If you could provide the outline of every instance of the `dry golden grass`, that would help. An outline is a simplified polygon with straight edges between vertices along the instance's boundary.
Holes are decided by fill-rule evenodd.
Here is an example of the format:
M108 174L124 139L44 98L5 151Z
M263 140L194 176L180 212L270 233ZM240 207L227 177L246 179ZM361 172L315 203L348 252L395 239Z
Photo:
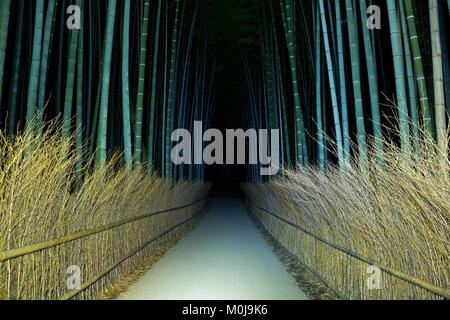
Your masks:
M436 146L422 143L421 155L408 162L395 144L386 144L384 167L380 167L372 160L367 171L362 172L354 165L344 173L332 167L324 175L314 168L306 168L301 171L290 171L264 185L244 185L249 203L265 208L327 240L387 266L445 289L449 289L449 229L450 211L449 162L436 162L437 156L430 151ZM251 210L278 241L303 262L311 267L348 298L353 299L437 299L439 296L382 272L381 277L381 290L370 290L367 285L369 265L345 254L327 245L275 218L256 209Z
M76 158L74 152L73 139L61 140L58 127L51 125L42 135L19 135L9 139L0 132L0 251L18 248L101 226L132 217L188 204L207 195L209 185L194 183L174 183L154 176L148 177L146 170L133 170L129 175L120 165L120 156L115 156L99 169L89 171L80 187L76 189ZM191 207L129 223L103 232L20 257L0 262L0 298L13 299L56 299L68 291L66 283L69 276L66 272L69 266L76 265L81 269L81 282L87 281L102 270L171 227L191 217L205 205L205 201L200 201ZM82 299L94 298L121 277L121 268L115 268L76 297ZM147 255L163 246L183 230L184 226L153 242L139 254ZM133 257L123 262L121 267L132 268L134 261Z

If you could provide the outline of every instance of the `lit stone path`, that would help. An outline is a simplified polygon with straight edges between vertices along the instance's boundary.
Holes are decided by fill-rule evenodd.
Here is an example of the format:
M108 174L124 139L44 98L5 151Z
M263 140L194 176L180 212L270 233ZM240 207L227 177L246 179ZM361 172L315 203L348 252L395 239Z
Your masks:
M126 292L120 295L118 299L132 299L143 300L162 299L185 300L218 300L222 299L233 300L285 300L299 300L308 299L306 295L297 287L294 279L286 270L249 218L244 205L240 200L230 199L213 200L211 209L199 224L170 250Z

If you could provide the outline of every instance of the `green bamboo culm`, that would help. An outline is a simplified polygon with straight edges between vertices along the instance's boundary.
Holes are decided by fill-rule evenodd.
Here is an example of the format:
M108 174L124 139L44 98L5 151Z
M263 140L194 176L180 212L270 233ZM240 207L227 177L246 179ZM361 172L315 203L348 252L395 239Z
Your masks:
M148 151L148 162L149 168L148 172L151 174L155 159L153 154L155 126L155 122L156 98L157 81L158 61L159 39L160 35L160 25L161 15L162 1L158 1L158 5L156 23L155 38L154 43L153 64L152 77L151 100L150 107L149 128Z
M339 74L340 90L340 102L342 118L342 129L343 135L344 153L345 151L344 157L347 164L349 164L351 155L350 144L350 135L349 131L348 110L347 100L346 77L346 73L344 55L344 46L343 42L341 10L340 0L335 0L336 24L337 49L338 53Z
M447 138L446 117L445 104L444 81L442 62L442 50L441 43L439 19L438 4L437 0L429 0L429 7L430 27L432 50L434 97L434 108L436 127L436 132L438 152L438 157L441 162L445 164L448 158L447 147Z
M286 101L282 70L281 65L280 51L277 36L274 36L274 40L276 63L276 72L278 80L279 86L279 91L282 119L282 123L284 138L284 143L286 155L285 154L287 168L291 168L291 157L289 135L289 125L287 111ZM270 6L272 26L275 31L275 19L272 6Z
M327 64L329 84L331 93L331 97L333 110L333 116L334 120L338 159L341 170L344 170L344 159L342 139L342 133L340 117L338 106L338 102L335 83L335 75L333 69L333 64L331 56L327 23L325 15L324 0L319 0L319 4L321 20L323 40L324 40L325 56Z
M189 34L189 39L187 45L187 50L185 54L184 65L182 76L180 81L181 87L180 93L180 98L178 116L178 128L185 128L188 126L187 121L188 116L186 99L188 95L189 82L187 77L189 76L189 69L192 51L193 34L195 29L195 25L197 14L198 7L196 3L196 6L191 24L191 28ZM185 164L178 165L179 180L184 180L185 176ZM177 145L177 152L180 150ZM177 171L174 172L177 173Z
M322 102L321 85L321 63L322 59L321 54L321 24L320 20L321 16L319 7L316 5L315 30L315 72L316 78L315 82L316 88L316 110L317 132L318 161L319 165L319 169L321 173L325 173L325 169L326 165L325 160L325 154L324 135L322 113L322 107L321 100Z
M94 58L96 49L95 36L95 32L96 30L94 22L94 14L95 6L91 5L88 8L88 17L86 20L89 25L88 35L87 33L88 38L87 45L88 43L87 53L88 57L87 61L88 69L93 71L94 67ZM86 89L86 111L87 115L84 136L84 140L88 145L90 140L92 121L92 109L93 101L92 101L94 86L93 76L94 76L93 72L88 72L87 78Z
M68 138L70 135L71 122L73 102L75 83L75 77L76 63L78 47L79 29L75 28L76 29L70 30L70 34L69 49L67 65L67 73L65 94L63 118L62 133L62 138ZM76 4L79 8L81 5L81 0L77 0Z
M420 103L423 123L424 130L429 140L433 137L433 130L430 107L429 104L428 90L427 89L420 46L418 37L415 17L411 0L404 0L408 23L408 27L411 47L413 56L414 66L415 71Z
M165 13L165 23L164 52L165 56L164 61L163 94L163 101L161 119L161 146L160 144L161 152L161 174L164 175L165 171L165 164L166 164L165 160L166 154L165 155L166 133L166 125L167 101L167 89L168 67L168 35L169 31L168 22L168 3L166 0Z
M294 43L295 36L294 35L294 29L293 14L291 4L291 0L280 0L280 5L283 17L283 21L288 50L289 60L292 78L293 93L294 99L294 106L296 130L296 137L297 165L301 167L306 164L305 157L307 157L306 146L306 136L304 130L303 116L301 106L297 72L297 64Z
M108 12L106 26L105 37L104 58L102 74L102 79L101 94L99 116L97 139L97 146L98 150L96 154L96 164L99 165L105 162L106 158L107 129L108 123L108 114L109 92L111 69L112 54L114 35L114 28L116 17L117 0L108 0Z
M379 106L378 77L377 78L376 58L371 41L369 28L364 24L367 19L367 9L366 0L360 0L360 12L362 24L362 31L368 75L369 88L371 107L373 133L375 141L375 150L378 163L382 165L383 159L383 140L381 126L381 122Z
M142 157L142 136L143 118L144 96L145 80L146 62L147 50L148 32L149 10L150 5L149 0L145 0L144 7L144 14L140 38L139 68L139 76L138 87L137 100L135 122L135 142L134 146L135 152L135 165L136 167L141 165Z
M38 130L42 130L43 113L42 111L46 103L45 98L47 79L48 62L51 49L51 38L53 26L56 4L56 0L49 0L47 7L47 13L46 11L43 39L40 67L39 80L39 86L37 108L39 111L39 115Z
M83 15L81 15L81 28L78 35L77 58L77 70L76 99L76 166L77 188L80 189L83 181L83 113L83 92L83 77L84 73L83 69L84 61L84 26ZM81 0L80 7L82 9L84 1Z
M11 0L4 0L0 2L0 67L0 82L0 96L3 88L3 78L4 68L3 68L5 60L6 54L6 50L8 35L8 31L10 15L11 4ZM0 112L2 111L2 107L0 102Z
M397 5L395 0L388 0L387 3L391 38L392 52L394 63L394 68L397 100L398 114L400 125L400 136L402 152L405 157L408 158L410 154L410 147L409 120L407 106L405 81L404 62L404 56L400 34L400 28L398 20Z
M284 146L286 162L286 167L290 169L292 165L291 162L290 139L289 141L289 127L288 114L284 89L283 77L281 69L281 60L280 62L278 43L276 43L276 59L277 73L279 85L280 93L280 101L281 109L280 111L282 115L282 123L284 138Z
M357 128L358 144L360 167L363 169L367 168L367 143L366 139L364 118L362 98L359 51L359 45L357 29L356 18L351 0L346 0L346 6L348 26L349 40L350 49L353 90L354 95L355 111Z
M271 43L269 39L271 39L271 35L266 30L265 35L265 44L264 48L265 58L265 68L266 72L265 76L267 92L267 103L269 119L270 129L277 129L276 112L274 88L274 80L273 63L272 58L273 56L272 51L272 47Z
M175 111L176 87L176 65L175 65L177 50L178 31L179 11L179 7L180 1L176 0L175 18L174 23L171 50L170 72L169 75L169 83L168 102L167 107L166 130L166 139L165 150L166 158L165 173L166 177L171 177L172 173L171 152L171 134L173 129L173 125L172 116Z
M26 125L28 129L29 123L34 117L36 113L37 103L37 93L39 82L40 60L41 60L42 44L43 29L44 19L44 0L36 0L35 19L33 39L32 59L30 73L29 78L28 95L27 102Z
M122 98L123 128L124 150L124 160L128 173L132 167L132 155L131 132L130 107L129 73L129 54L130 32L130 13L131 9L130 0L125 0L123 18L123 22L122 65Z
M403 39L403 45L405 52L405 61L407 81L408 94L409 110L411 117L411 121L412 137L414 152L418 156L420 152L420 142L419 144L420 129L419 131L420 126L418 116L417 103L416 86L414 76L413 64L407 24L407 19L403 0L400 0L399 3L400 12L401 24Z

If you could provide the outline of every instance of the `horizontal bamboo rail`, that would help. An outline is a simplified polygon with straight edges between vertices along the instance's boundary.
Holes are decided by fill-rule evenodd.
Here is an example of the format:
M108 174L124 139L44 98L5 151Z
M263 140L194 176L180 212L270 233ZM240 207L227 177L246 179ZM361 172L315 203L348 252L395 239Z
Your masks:
M46 241L39 243L30 245L23 247L0 252L0 262L15 258L59 245L92 235L112 229L120 226L126 224L147 218L158 215L180 210L194 205L208 198L204 197L189 204L178 207L163 210L134 217L123 219L117 222L102 226L68 235L55 239Z
M366 263L370 265L377 266L381 270L399 279L419 287L442 297L447 300L450 299L450 290L444 289L412 276L379 263L371 259L365 257L355 252L341 246L333 243L315 234L292 222L279 216L278 215L258 206L251 204L252 207L257 209L280 220L281 221L309 235L317 240L338 250L356 259ZM334 288L333 291L338 290Z
M117 261L113 264L107 267L101 271L92 278L81 285L79 289L74 289L68 292L57 300L68 300L72 298L84 290L104 276L123 262L131 257L137 253L156 240L171 232L177 228L189 222L208 210L209 210L210 205L208 202L204 207L193 216L170 228L162 233L151 239L141 246Z

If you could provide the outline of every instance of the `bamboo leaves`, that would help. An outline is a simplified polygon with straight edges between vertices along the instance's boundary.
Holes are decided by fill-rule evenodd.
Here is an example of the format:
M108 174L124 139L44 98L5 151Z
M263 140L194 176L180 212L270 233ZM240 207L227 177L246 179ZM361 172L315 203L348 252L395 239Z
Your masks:
M340 0L335 0L336 24L337 47L338 57L339 72L340 92L340 101L342 120L343 141L345 154L344 154L346 162L350 164L350 141L348 117L347 104L346 72L344 62L344 47L342 30L342 26L341 9Z
M296 131L296 138L297 164L301 166L305 165L307 161L307 155L306 138L300 99L299 84L297 72L298 72L294 41L295 41L294 28L294 13L292 9L292 0L280 0L280 5L283 17L283 21L285 34L288 50L292 81L294 101Z
M4 65L6 52L5 53L7 43L9 22L10 14L11 0L4 0L6 1L1 1L0 6L0 66ZM4 68L0 67L0 95L3 88L3 74ZM0 112L2 108L0 104Z
M17 115L18 104L19 76L21 62L22 52L23 26L24 6L24 0L18 0L18 21L16 33L16 40L14 48L14 53L13 72L13 77L9 94L8 99L8 132L11 137L14 133ZM1 84L0 89L1 91Z
M361 76L360 69L359 48L357 28L355 13L352 2L351 0L346 0L346 6L348 26L349 40L351 63L352 77L356 119L358 140L359 158L361 167L366 167L367 163L367 144L366 139L364 118L363 109L363 104L361 88Z
M415 17L412 5L412 1L405 0L405 7L407 16L409 33L411 47L413 56L414 66L419 95L425 133L431 138L433 129L431 121L431 116L429 106L429 101L428 94L424 72L421 51L417 32L416 25Z
M338 107L338 102L335 83L335 75L333 70L328 33L328 29L325 14L324 4L323 0L319 0L319 4L324 44L326 58L328 70L328 76L332 102L333 108L334 121L336 138L337 144L337 152L339 164L342 170L344 169L344 158L342 138L341 122Z
M77 54L78 42L80 30L79 29L75 29L71 31L71 38L69 48L68 58L67 65L67 75L65 95L64 105L63 122L62 134L63 138L68 138L70 134L71 121L72 113L73 101L75 86L75 75ZM77 0L77 6L79 7L81 3L81 0Z
M398 113L400 124L400 136L403 154L408 157L410 153L410 143L409 122L407 106L404 64L404 54L403 52L400 34L400 27L398 21L398 14L397 5L395 0L387 0L388 9L390 30L391 36L392 54L394 61L394 66L396 90Z
M217 27L207 21L209 6L207 2L131 0L93 2L79 12L85 30L71 29L66 20L69 8L81 6L83 0L37 0L33 3L19 0L0 2L0 51L2 103L0 115L11 135L39 113L40 123L43 116L50 118L63 112L63 138L76 134L78 151L82 144L89 144L89 156L95 155L97 165L107 160L107 151L121 151L127 169L138 168L144 162L150 174L157 173L175 180L188 178L201 180L205 179L205 167L201 165L173 165L171 158L172 134L175 128L194 130L194 121L203 121L205 130L212 122L217 87L214 74L224 72ZM250 6L232 6L227 2L216 6L219 17L229 8L237 22L236 53L243 58L245 70L240 81L247 81L248 105L245 120L248 125L282 130L279 143L284 167L296 166L300 169L316 163L324 174L330 162L337 162L343 171L350 167L352 156L356 154L360 169L372 164L373 146L378 166L384 163L383 133L388 139L393 136L388 128L382 130L392 115L400 117L400 133L391 140L401 144L406 159L412 147L417 156L421 151L421 125L428 141L436 137L444 154L448 120L445 115L445 80L448 67L444 25L447 3L430 0L430 6L410 0L390 0L379 5L375 13L388 13L389 26L371 29L367 14L374 9L373 2L365 0L326 0L306 1L280 0L275 3L268 1L253 1ZM382 95L396 95L397 113L384 108ZM257 167L249 169L251 179L261 182ZM84 155L76 151L78 171L82 171ZM221 87L230 85L222 80ZM258 19L248 19L251 13ZM234 39L232 34L222 39ZM71 122L75 115L76 125Z
M360 6L361 20L363 21L362 30L367 68L368 74L370 97L372 116L372 122L375 141L375 146L377 154L377 159L381 164L383 157L383 140L381 128L381 123L379 107L379 103L378 82L375 55L370 36L369 29L364 24L364 22L367 18L367 9L366 0L360 0Z
M39 111L39 128L41 129L42 120L43 114L42 110L43 110L45 103L45 94L47 81L47 77L48 63L50 51L51 43L51 38L53 30L53 25L56 6L56 0L49 0L45 19L45 24L43 37L42 58L41 56L39 79L39 91L38 96L37 107Z
M150 173L154 164L154 155L153 151L154 143L154 138L155 130L154 126L156 107L156 94L158 63L159 43L160 31L161 9L162 5L162 1L158 1L158 4L156 26L154 45L154 51L153 58L154 56L153 65L152 76L151 99L150 106L149 129L148 154L149 173Z
M176 0L175 18L173 28L171 51L170 69L169 78L168 102L167 107L166 130L165 153L166 153L165 160L166 161L165 168L165 173L169 178L172 174L171 154L171 134L173 130L174 116L175 109L176 89L176 58L177 52L178 30L179 12L179 8L180 0Z
M436 133L440 160L445 163L448 159L447 154L447 133L445 109L445 98L443 82L444 80L442 64L442 52L440 36L440 31L438 11L438 4L437 0L429 0L429 6L430 26L432 50L433 72L434 96L434 104L436 127Z

